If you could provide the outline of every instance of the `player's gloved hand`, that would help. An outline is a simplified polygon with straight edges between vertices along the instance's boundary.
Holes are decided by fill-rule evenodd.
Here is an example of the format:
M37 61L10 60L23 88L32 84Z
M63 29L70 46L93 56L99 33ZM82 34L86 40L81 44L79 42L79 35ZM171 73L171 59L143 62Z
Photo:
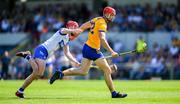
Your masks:
M118 57L120 55L118 53L113 51L112 53L111 51L111 56L114 57Z

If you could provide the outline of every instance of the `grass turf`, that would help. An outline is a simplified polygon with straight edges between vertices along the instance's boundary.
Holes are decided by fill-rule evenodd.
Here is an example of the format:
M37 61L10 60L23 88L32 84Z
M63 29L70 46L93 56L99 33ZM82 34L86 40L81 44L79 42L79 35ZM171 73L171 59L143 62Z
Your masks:
M116 87L119 91L128 93L128 97L124 99L112 99L104 81L102 80L70 80L56 81L53 85L49 85L46 80L38 80L33 82L25 92L26 99L20 99L16 97L15 97L14 93L23 82L24 81L16 80L10 80L8 81L0 81L0 104L55 104L180 104L180 81L114 81Z

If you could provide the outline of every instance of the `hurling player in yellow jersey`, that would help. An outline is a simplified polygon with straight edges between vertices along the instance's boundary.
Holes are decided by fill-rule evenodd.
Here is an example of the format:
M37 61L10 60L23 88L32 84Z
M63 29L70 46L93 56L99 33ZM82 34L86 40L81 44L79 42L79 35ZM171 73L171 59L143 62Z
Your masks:
M118 56L118 52L117 54L109 45L106 39L107 23L112 22L116 15L116 10L111 7L105 7L103 11L103 17L98 17L91 20L85 23L78 29L74 30L75 33L78 34L88 29L90 29L89 33L88 34L88 39L84 45L82 52L83 56L83 59L81 63L81 67L79 68L71 68L66 70L62 72L60 71L56 71L49 81L51 85L56 79L61 79L64 77L62 76L79 75L85 75L87 74L92 63L94 61L97 66L101 69L103 70L106 83L112 95L112 98L123 98L127 96L127 94L123 94L118 92L115 90L111 76L111 69L103 55L100 51L100 48L101 46L111 53L112 56Z

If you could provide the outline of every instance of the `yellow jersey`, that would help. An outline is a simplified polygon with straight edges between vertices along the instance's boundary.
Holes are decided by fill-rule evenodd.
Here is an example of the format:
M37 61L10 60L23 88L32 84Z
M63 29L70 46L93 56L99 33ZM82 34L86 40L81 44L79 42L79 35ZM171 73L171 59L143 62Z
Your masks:
M92 28L91 26L89 33L88 34L88 41L87 39L86 44L92 48L99 50L101 45L100 42L99 32L106 32L107 30L107 24L104 18L102 17L98 17L93 19L89 22L92 24Z

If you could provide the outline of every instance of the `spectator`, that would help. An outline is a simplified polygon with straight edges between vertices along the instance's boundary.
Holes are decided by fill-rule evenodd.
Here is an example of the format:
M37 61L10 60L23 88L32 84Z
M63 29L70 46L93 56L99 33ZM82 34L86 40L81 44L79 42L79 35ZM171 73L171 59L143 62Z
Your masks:
M48 31L52 31L57 28L61 26L63 22L68 20L71 19L75 19L81 23L82 22L95 16L99 12L89 10L89 9L86 4L82 3L83 4L72 4L68 6L67 5L55 4L46 4L34 6L32 8L28 8L32 6L20 5L15 5L15 9L12 9L12 13L8 13L10 12L5 10L1 14L2 19L0 19L1 27L0 25L0 30L3 32L16 32L14 31L23 32L21 31L27 32L27 27L24 26L28 26L28 31L30 28L31 32L35 28L37 32L37 26L43 24L47 22L49 24L48 29L49 27ZM179 30L179 24L180 26L179 17L180 17L176 5L164 4L166 5L164 5L160 3L154 8L152 8L150 4L140 5L134 5L116 6L118 5L113 6L117 9L117 16L114 22L116 23L115 27L111 26L110 30L112 29L116 29L120 31L170 31L168 32ZM28 25L34 24L34 26L30 26ZM33 21L33 24L28 22ZM13 18L12 15L16 15ZM81 15L77 14L81 13Z
M173 45L170 47L170 53L174 58L178 57L178 54L179 50L177 46Z
M150 65L151 71L150 69L152 76L157 76L162 74L160 73L164 70L165 66L163 63L164 60L163 59L160 55L156 56L155 57L151 59Z
M11 61L11 59L10 59L8 51L5 51L3 56L1 60L2 64L2 68L1 77L3 79L7 79L8 77L9 65Z
M174 72L174 79L180 79L180 55L177 63L176 62L174 69L173 68Z
M122 51L123 45L121 41L117 40L114 42L113 49L117 52L118 52Z
M1 22L1 28L2 32L10 32L10 24L8 20L7 19L3 19Z

